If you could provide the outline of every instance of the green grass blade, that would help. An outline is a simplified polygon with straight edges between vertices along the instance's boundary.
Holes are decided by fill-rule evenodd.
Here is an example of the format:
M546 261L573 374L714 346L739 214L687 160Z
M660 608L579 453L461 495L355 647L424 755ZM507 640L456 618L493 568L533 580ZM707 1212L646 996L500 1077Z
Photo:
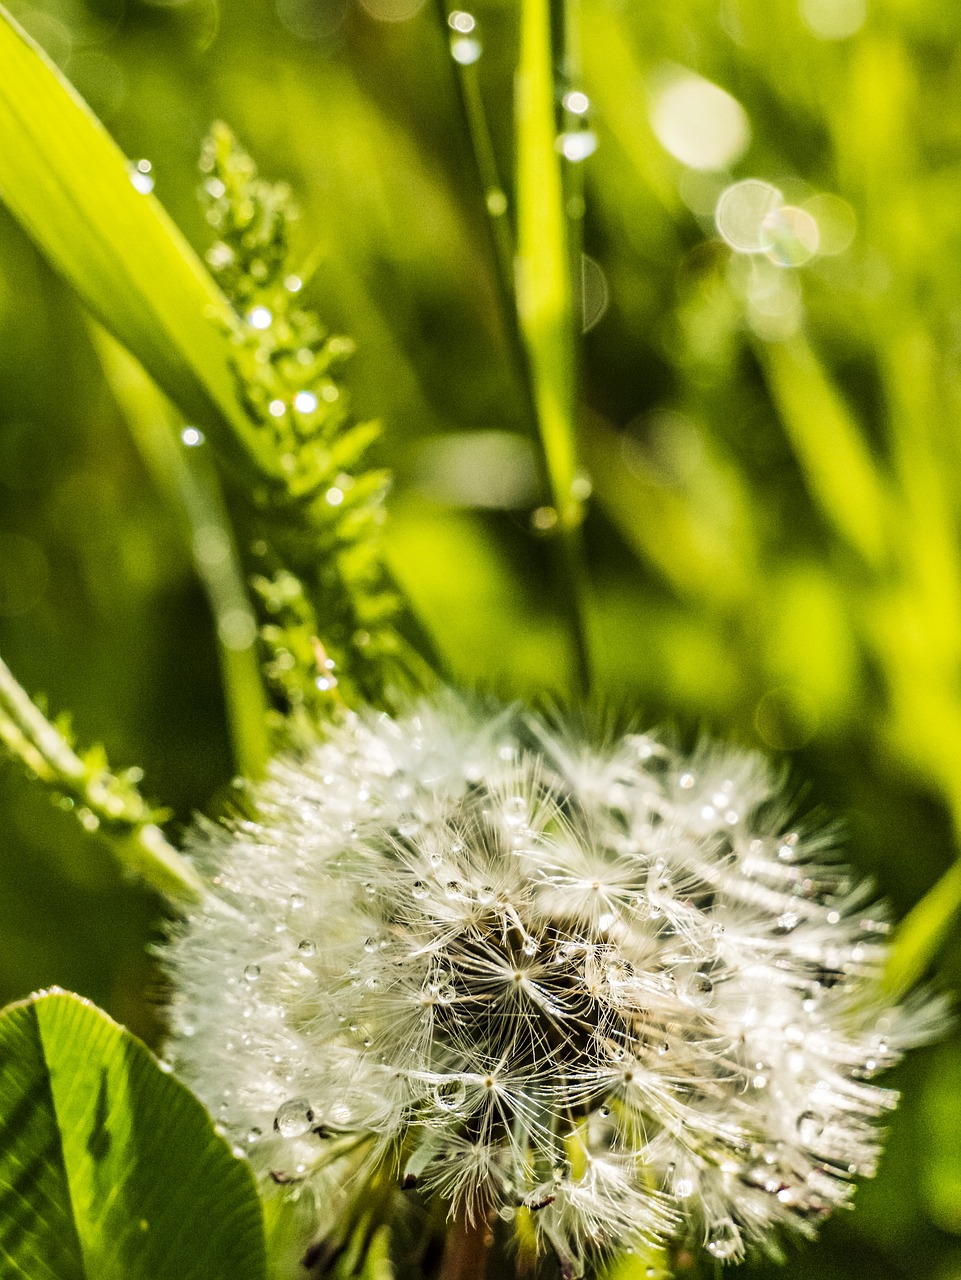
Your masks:
M786 342L758 345L758 354L786 430L808 482L812 495L843 537L873 566L881 567L887 555L888 494L856 421L805 338L799 337Z
M76 996L53 991L6 1009L0 1016L0 1269L11 1280L264 1280L266 1269L263 1221L252 1172L215 1133L209 1114L185 1087L163 1071L142 1043L90 1004Z
M225 700L238 770L249 779L262 776L269 754L266 701L257 657L257 630L217 472L206 447L185 448L178 437L178 423L168 403L128 353L99 328L93 334L108 381L147 468L173 514L208 599L216 632Z
M898 996L909 990L924 974L945 941L961 909L961 860L955 862L926 895L914 907L898 928L885 970L884 978L887 989Z
M242 466L246 456L258 454L253 433L236 397L224 327L230 314L227 304L198 259L154 197L137 191L132 184L125 158L81 99L42 52L0 6L0 192L9 209L57 270L69 281L96 317L129 349L182 411L206 430L235 465Z
M591 682L586 616L586 579L579 528L584 512L577 491L578 466L576 448L577 389L577 357L571 263L560 158L557 149L550 0L523 0L520 9L521 40L516 92L517 204L516 292L518 316L528 358L532 390L553 506L557 515L564 591L568 592L580 678L585 688Z
M200 895L201 881L191 865L167 841L156 821L162 817L144 801L129 773L111 773L103 749L95 746L79 754L60 727L48 721L0 658L0 757L5 752L25 766L31 776L57 794L65 795L75 802L75 813L85 830L103 839L122 868L142 877L153 887L179 901L191 901Z

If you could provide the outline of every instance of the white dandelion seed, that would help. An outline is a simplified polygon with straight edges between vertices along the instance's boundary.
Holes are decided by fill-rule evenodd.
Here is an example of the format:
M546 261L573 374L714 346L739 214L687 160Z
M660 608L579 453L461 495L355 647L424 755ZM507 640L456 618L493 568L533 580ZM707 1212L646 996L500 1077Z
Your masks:
M938 1028L943 1010L930 1001L889 1008L879 984L889 924L820 838L786 831L770 773L756 757L717 750L682 760L651 738L633 735L596 749L517 708L490 715L448 694L396 720L372 713L350 716L302 760L279 761L256 795L256 817L196 827L191 852L213 878L205 903L171 938L165 960L174 984L172 1054L178 1068L265 1177L332 1189L394 1164L402 1186L442 1199L451 1213L469 1221L511 1220L522 1209L541 1243L578 1274L597 1254L676 1241L728 1262L758 1250L776 1254L784 1228L807 1235L877 1167L880 1118L897 1099L871 1079Z

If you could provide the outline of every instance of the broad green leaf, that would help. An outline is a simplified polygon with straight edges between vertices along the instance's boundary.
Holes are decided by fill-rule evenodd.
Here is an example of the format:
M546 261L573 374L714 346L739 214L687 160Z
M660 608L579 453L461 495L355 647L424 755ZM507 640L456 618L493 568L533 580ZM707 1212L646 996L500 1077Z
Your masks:
M188 417L204 426L235 465L258 452L253 430L237 400L224 326L230 311L224 297L156 199L134 189L126 160L99 122L46 56L0 6L0 196L51 263L68 280L97 318L127 347Z
M209 1115L185 1087L165 1072L141 1042L78 996L55 991L7 1008L0 1016L0 1273L7 1280L264 1280L266 1265L262 1215L252 1174L215 1133Z

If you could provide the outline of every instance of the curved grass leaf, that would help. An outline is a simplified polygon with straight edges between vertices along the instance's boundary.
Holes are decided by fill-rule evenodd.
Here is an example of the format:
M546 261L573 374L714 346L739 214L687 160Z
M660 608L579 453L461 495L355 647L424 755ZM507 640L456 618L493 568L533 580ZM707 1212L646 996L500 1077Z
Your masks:
M94 314L135 356L188 417L202 424L236 466L258 453L257 441L236 397L228 344L222 331L230 310L212 279L156 199L134 189L125 158L89 109L40 49L0 7L0 196L49 261L71 284Z
M11 1280L264 1280L266 1266L262 1215L251 1171L214 1132L209 1115L185 1087L163 1071L144 1045L81 997L55 991L7 1008L0 1016L0 1275Z

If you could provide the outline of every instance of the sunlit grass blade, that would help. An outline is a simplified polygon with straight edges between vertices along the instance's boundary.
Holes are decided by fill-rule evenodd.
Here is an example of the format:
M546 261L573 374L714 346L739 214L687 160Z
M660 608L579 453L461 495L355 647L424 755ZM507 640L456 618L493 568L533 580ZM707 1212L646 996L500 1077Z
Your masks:
M201 1105L182 1084L164 1072L143 1044L84 999L53 991L6 1009L0 1018L0 1271L12 1280L264 1280L266 1270L263 1222L252 1173L245 1162L237 1160Z
M923 976L947 938L961 910L961 860L954 863L935 885L913 909L899 926L885 971L885 985L893 994L904 994Z
M156 199L134 188L125 158L88 108L45 55L0 6L0 192L5 203L51 263L68 280L97 318L127 347L187 416L201 425L238 467L259 450L252 429L237 400L225 332L229 310L211 278Z
M590 662L586 612L586 583L580 527L584 509L579 491L576 447L577 411L577 358L571 261L560 158L557 150L551 12L549 0L523 0L520 9L520 55L516 82L517 224L516 294L518 315L529 364L531 384L553 506L556 514L565 592L569 598L579 676L584 688L590 684Z
M783 423L806 476L812 495L843 536L871 566L881 567L887 555L888 494L879 471L871 457L860 428L811 347L802 336L786 342L765 344L757 349Z
M236 764L241 774L254 779L263 773L269 754L265 696L258 665L256 620L248 598L230 524L214 463L204 446L185 448L178 435L178 424L170 406L131 356L99 328L94 335L107 378L152 478L167 501L208 597L217 637L226 707L232 734Z

